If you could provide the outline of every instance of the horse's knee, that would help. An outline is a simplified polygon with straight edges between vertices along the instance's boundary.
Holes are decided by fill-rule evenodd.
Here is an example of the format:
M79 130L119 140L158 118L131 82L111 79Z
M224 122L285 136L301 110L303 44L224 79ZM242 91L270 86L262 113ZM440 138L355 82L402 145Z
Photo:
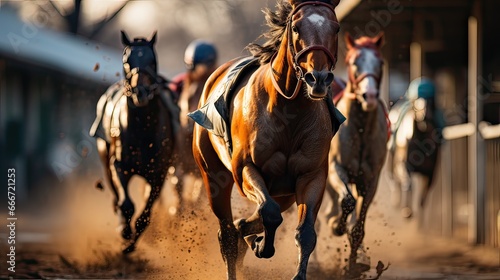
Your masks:
M267 231L269 229L274 230L283 222L283 218L281 215L281 209L279 205L274 201L270 199L260 207L259 212L259 214L262 218L263 224Z
M356 206L356 200L352 195L348 194L342 200L340 205L343 212L347 215L354 211L354 210Z
M296 243L299 247L302 253L307 254L311 254L315 247L317 239L317 235L313 225L309 223L306 222L297 228L295 236Z

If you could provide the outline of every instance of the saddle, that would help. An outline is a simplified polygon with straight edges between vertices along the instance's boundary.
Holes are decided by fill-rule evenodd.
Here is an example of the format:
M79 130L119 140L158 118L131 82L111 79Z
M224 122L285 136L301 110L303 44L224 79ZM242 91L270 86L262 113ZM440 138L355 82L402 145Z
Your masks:
M121 133L119 115L120 117L120 111L124 106L127 101L123 84L123 81L119 81L109 87L107 91L101 96L97 104L96 113L96 118L89 132L90 136L104 139L106 142L111 143L112 139L119 137ZM165 90L162 90L159 95L162 102L167 109L170 115L170 119L174 134L180 129L179 118L180 109L173 100L169 89Z
M228 71L222 81L216 88L213 93L202 107L187 115L197 123L215 135L224 139L230 155L232 154L232 143L230 131L230 124L229 113L230 103L234 95L234 89L243 75L254 71L260 66L259 59L254 57L245 57L236 62L232 68ZM330 113L332 124L332 128L335 134L345 119L341 112L336 109L332 101L332 96L325 99Z
M229 113L230 103L235 93L234 89L241 77L248 73L256 70L260 65L258 58L250 57L245 57L236 62L223 78L222 82L219 83L204 105L195 111L188 114L190 118L213 134L224 139L230 155L232 154L232 143L230 131L230 118Z

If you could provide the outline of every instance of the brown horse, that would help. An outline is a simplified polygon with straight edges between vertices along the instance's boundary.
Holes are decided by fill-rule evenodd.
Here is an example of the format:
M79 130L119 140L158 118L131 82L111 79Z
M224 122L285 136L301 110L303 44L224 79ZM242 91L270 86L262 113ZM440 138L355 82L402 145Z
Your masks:
M347 117L346 121L332 141L330 153L331 163L328 192L333 200L333 205L328 214L329 225L333 227L333 234L340 236L347 232L346 221L349 215L356 207L357 202L361 204L356 214L356 221L349 235L351 250L349 261L350 272L369 270L369 264L357 263L358 253L365 235L364 226L368 208L376 192L380 173L385 161L388 136L387 110L384 103L379 99L379 91L383 62L380 50L383 40L382 33L374 38L362 37L355 40L347 33L346 42L348 50L346 57L349 79L342 95L337 103L337 108ZM356 184L356 198L348 184Z
M274 241L276 230L283 220L281 213L295 203L298 207L298 224L295 234L296 243L299 249L299 262L294 279L305 279L309 257L315 247L317 237L314 226L325 188L328 174L328 152L333 135L339 124L339 120L332 118L333 104L329 105L327 100L336 60L339 25L334 9L339 1L278 1L276 12L267 11L267 21L271 29L266 35L271 39L262 46L255 44L249 46L250 51L260 59L260 65L256 70L243 74L234 87L234 96L229 103L231 150L224 139L196 125L194 131L193 152L203 177L211 208L219 220L219 239L222 255L226 265L228 279L235 279L237 262L242 260L242 253L238 249L238 243L243 237L258 258L270 258L275 254ZM231 206L231 193L234 182L241 194L258 205L252 217L234 222ZM206 82L200 105L205 104L218 87L226 74L238 60L233 60L220 66Z

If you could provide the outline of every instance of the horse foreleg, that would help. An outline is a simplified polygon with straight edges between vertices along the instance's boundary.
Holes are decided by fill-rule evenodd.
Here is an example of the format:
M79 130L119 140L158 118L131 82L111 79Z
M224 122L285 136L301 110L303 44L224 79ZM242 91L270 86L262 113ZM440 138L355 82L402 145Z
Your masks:
M131 252L135 250L135 246L137 241L146 228L149 226L151 219L151 213L153 205L160 195L164 180L165 176L164 174L160 179L149 181L148 179L148 183L150 186L150 191L144 209L141 214L137 219L135 223L135 234L133 239L128 246L124 251L127 252Z
M348 173L340 166L336 165L335 167L335 171L330 172L328 180L329 180L328 187L332 187L333 191L329 190L328 192L330 195L334 193L331 197L334 205L332 209L335 209L335 214L328 220L328 224L332 229L334 235L341 236L347 231L347 219L350 213L354 210L356 205L356 201L351 192L346 182L348 182L346 174Z
M117 187L113 180L110 165L110 144L101 138L97 138L96 141L97 148L101 162L104 168L104 179L109 185L114 196L113 203L113 207L115 214L118 210L118 204L119 196ZM101 181L96 182L96 187L99 189L104 189Z
M378 181L378 177L371 182L365 186L359 186L360 194L362 197L362 201L360 209L358 218L350 233L349 238L351 249L349 260L349 269L351 273L357 273L366 271L370 269L369 261L364 261L369 263L359 262L358 264L358 249L362 248L362 244L365 234L365 223L368 209L374 197L376 190Z
M315 247L317 239L317 235L314 227L317 216L322 200L325 187L326 178L316 173L304 178L300 178L297 182L296 191L296 199L298 214L298 224L295 236L296 244L299 250L299 259L296 274L293 279L306 279L306 275L309 258Z
M113 181L116 186L122 186L119 188L117 188L118 196L118 205L122 219L122 229L121 234L124 239L128 240L132 238L132 229L130 223L135 211L134 205L130 198L128 190L128 184L132 175L128 171L126 175L121 169L116 162L112 162L110 166Z
M255 236L251 242L252 249L258 258L270 258L275 254L274 241L276 230L283 220L280 206L271 197L267 189L263 178L253 164L249 164L244 167L242 172L243 184L243 190L246 196L251 200L257 203L258 208L255 214L255 219L260 216L264 229L264 236Z

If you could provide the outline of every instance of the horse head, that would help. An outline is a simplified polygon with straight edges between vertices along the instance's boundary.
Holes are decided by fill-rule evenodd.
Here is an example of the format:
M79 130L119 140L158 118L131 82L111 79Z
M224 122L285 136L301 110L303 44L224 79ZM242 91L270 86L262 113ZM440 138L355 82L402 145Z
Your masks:
M298 1L290 0L292 7L286 28L289 53L289 59L291 60L295 74L298 80L305 82L308 97L314 100L320 100L324 99L332 82L334 77L333 72L337 61L338 35L340 28L334 9L339 1Z
M254 56L260 57L261 64L269 63L271 80L276 91L287 99L294 99L301 90L306 89L307 97L314 100L322 100L326 97L334 77L333 73L337 60L339 24L334 9L340 0L303 1L295 0L278 1L278 12L274 13L267 11L266 18L271 30L263 36L271 39L262 46L255 44L250 44L248 48ZM301 86L305 83L305 87Z
M383 64L383 59L380 52L383 42L383 32L374 37L362 37L355 40L347 33L345 38L347 48L346 63L348 66L348 74L351 93L353 93L352 97L358 100L364 111L372 111L377 107L381 81Z
M122 44L124 45L123 60L123 68L125 79L126 95L132 98L133 104L139 107L146 106L158 91L160 82L157 73L157 63L154 45L156 41L156 31L150 40L143 38L136 38L131 42L124 31L121 31L122 39Z

